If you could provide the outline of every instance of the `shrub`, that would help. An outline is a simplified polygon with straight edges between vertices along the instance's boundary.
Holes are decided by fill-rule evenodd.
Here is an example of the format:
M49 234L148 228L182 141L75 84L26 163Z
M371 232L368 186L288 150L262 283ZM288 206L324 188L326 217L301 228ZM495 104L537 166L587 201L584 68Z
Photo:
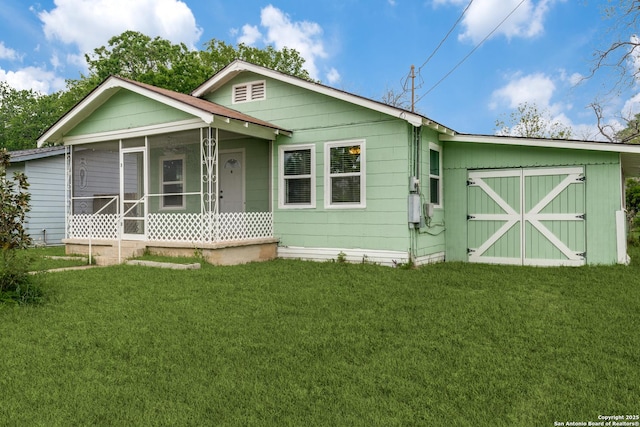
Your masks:
M24 227L26 216L30 209L30 195L27 191L29 186L25 174L18 172L14 173L13 180L7 179L6 175L10 162L10 156L6 149L0 149L0 201L2 205L0 212L0 301L32 302L41 298L41 291L31 283L32 279L28 272L28 268L31 260L26 251L32 241Z

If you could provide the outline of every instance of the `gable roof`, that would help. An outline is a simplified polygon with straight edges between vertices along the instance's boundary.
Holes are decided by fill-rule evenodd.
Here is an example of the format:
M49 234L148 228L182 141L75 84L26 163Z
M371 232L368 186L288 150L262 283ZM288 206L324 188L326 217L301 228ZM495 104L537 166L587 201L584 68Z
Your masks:
M38 138L38 147L47 142L58 143L63 140L64 135L85 119L116 93L120 90L128 90L199 118L207 125L211 125L216 117L259 126L273 130L275 134L281 133L290 134L290 132L277 126L234 110L203 99L123 78L115 76L110 76L76 105Z
M395 107L367 98L318 83L309 81L240 60L235 60L193 91L192 96L201 97L221 87L242 72L251 72L315 92L322 94L405 120L414 126L427 126L443 134L454 135L456 132L428 118L414 112Z

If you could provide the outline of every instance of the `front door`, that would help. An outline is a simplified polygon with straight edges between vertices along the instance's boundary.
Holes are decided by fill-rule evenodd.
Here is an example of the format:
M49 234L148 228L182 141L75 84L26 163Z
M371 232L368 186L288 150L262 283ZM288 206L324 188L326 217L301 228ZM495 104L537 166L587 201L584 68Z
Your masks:
M245 212L244 187L244 175L245 171L244 152L239 150L237 151L226 151L220 151L219 160L220 170L219 199L220 203L219 208L220 213L241 212Z
M508 264L543 265L581 265L585 263L586 238L585 213L585 194L584 171L582 167L563 167L559 168L546 168L470 171L468 177L468 243L469 261Z
M121 170L120 177L121 178L120 189L121 211L124 215L122 223L123 231L123 238L128 239L139 240L145 238L145 232L146 202L145 198L146 192L146 157L144 148L122 149L120 166Z

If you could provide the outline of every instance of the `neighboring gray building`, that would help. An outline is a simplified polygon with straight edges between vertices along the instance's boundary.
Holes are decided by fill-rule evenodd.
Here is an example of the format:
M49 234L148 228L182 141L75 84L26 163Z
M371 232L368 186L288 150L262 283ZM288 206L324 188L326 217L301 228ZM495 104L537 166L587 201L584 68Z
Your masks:
M11 156L11 164L7 172L7 177L12 177L14 172L22 172L27 176L31 198L31 210L28 214L26 228L33 241L34 245L61 245L65 234L65 146L55 146L9 152Z

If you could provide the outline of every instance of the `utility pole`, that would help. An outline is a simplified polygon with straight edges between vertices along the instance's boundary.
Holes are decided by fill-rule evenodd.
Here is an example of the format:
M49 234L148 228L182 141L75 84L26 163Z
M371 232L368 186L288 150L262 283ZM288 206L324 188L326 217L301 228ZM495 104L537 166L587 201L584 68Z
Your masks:
M414 112L415 94L415 66L411 64L411 73L410 75L412 83L411 84L411 110L412 114Z

